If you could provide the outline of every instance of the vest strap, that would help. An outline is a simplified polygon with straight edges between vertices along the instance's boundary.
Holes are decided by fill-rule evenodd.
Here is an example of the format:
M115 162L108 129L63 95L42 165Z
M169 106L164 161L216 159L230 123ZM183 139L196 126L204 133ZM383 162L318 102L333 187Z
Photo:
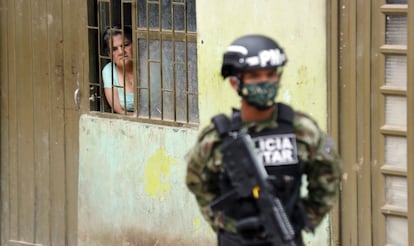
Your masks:
M283 103L277 103L277 108L278 112L277 121L279 123L283 123L291 125L293 124L293 121L295 113L293 109L289 106Z
M222 139L227 136L231 129L231 122L229 118L224 114L219 114L212 118L212 122L215 126L216 131L217 131Z

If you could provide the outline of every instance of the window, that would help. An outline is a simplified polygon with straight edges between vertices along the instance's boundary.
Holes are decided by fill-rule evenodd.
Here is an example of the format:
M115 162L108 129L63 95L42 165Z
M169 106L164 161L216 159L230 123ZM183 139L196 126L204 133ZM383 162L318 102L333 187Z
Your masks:
M374 216L376 226L373 231L381 236L374 238L373 244L378 245L411 245L409 224L413 225L408 199L410 192L409 183L412 178L410 172L410 136L409 131L410 123L410 100L412 100L410 90L410 76L409 65L412 55L408 50L409 43L408 34L410 27L408 20L408 5L407 0L386 0L384 5L379 0L376 27L373 32L377 37L374 42L374 48L378 49L379 55L374 65L376 70L374 79L375 105L378 105L373 112L373 117L378 120L375 124L373 147L378 168L377 175L373 175L374 185L374 193L379 194L374 200Z
M158 124L197 124L199 120L198 109L197 56L195 0L88 0L89 57L90 73L90 110L106 113L116 113L114 107L115 95L118 95L120 105L125 109L132 109L133 113L129 113L125 110L124 115L130 114L138 119ZM102 36L107 30L111 26L112 36L109 40L114 40L115 33L121 33L122 37L126 38L128 29L132 29L131 52L133 67L132 76L127 76L126 69L119 71L121 65L110 68L108 73L103 75L102 70L112 61L116 64L116 56L114 52L119 48L125 53L129 43L124 43L117 47L114 41L106 44ZM128 92L128 81L133 84L132 89ZM109 73L109 79L104 87L104 80ZM110 91L111 97L105 96L105 90ZM109 46L110 52L104 51L105 45ZM128 108L129 96L133 103ZM116 80L116 70L118 70L118 76ZM130 81L126 77L131 77Z

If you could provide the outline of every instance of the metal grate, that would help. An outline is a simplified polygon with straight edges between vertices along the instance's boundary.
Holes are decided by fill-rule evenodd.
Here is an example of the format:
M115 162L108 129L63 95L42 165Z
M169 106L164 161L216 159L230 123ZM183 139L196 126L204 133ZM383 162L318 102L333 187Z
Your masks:
M158 124L187 125L198 124L199 120L198 105L197 54L195 0L88 0L88 10L90 83L90 110L99 112L115 114L114 109L110 107L104 92L102 73L102 69L114 58L103 52L103 44L102 35L108 26L117 26L124 35L126 27L132 27L133 69L134 85L133 89L134 117L139 120L147 121ZM123 97L123 109L127 108L127 97L122 84L118 86L112 80L112 102L115 98L113 94L118 93L118 97ZM125 77L125 72L119 77L122 82Z

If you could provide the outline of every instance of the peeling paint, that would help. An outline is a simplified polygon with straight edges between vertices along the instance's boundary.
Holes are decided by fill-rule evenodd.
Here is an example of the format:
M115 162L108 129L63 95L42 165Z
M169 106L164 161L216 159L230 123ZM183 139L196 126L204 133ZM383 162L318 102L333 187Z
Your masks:
M343 173L342 178L342 179L345 183L348 179L348 173Z
M297 75L298 73L298 79L296 83L296 85L300 87L301 86L307 81L308 72L308 68L306 66L302 65L298 68Z
M54 21L53 15L49 14L48 13L47 20L49 26L52 25L52 24Z
M168 154L163 146L153 154L145 164L145 168L144 172L145 176L143 178L144 183L145 191L150 197L154 198L158 198L163 201L165 195L167 195L171 190L171 185L168 181L168 178L171 173L172 166L176 165L177 161Z

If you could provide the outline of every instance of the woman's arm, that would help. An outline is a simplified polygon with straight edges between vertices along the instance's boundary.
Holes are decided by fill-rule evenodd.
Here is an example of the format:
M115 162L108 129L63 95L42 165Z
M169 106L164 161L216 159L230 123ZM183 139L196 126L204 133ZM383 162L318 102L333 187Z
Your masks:
M114 111L115 112L121 114L125 114L125 110L121 107L118 94L115 90L118 90L115 88L105 88L104 93L105 91L105 96L108 103ZM132 112L127 112L127 114L130 113L134 113ZM113 93L114 92L116 93Z

